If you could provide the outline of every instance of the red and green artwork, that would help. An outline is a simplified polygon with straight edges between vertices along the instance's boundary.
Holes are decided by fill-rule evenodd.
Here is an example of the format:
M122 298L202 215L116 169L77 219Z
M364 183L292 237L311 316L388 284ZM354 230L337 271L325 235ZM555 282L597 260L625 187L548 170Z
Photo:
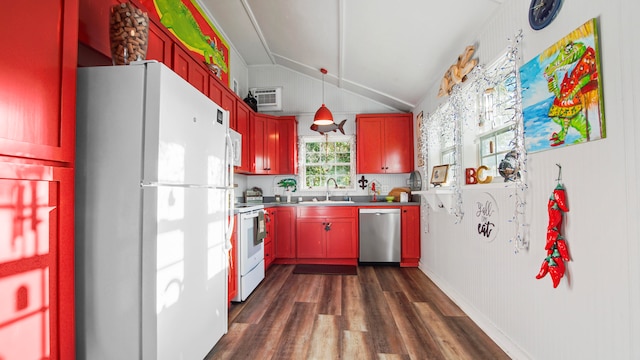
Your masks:
M522 83L522 99L526 149L529 153L567 145L582 143L606 137L600 60L596 19L591 19L521 67L520 72Z
M229 46L212 24L195 0L141 0L150 12L155 10L157 17L163 25L175 35L178 40L192 52L202 59L209 69L225 83L229 84Z

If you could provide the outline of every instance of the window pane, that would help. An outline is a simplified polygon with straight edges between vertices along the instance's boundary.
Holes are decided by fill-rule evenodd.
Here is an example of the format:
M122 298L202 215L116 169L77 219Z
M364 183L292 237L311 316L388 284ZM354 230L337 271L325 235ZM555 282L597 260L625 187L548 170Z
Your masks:
M340 187L351 187L351 180L350 176L346 176L342 175L341 176L337 176L336 179L337 182Z
M349 153L339 153L341 154L337 154L337 162L342 163L349 163L351 162L351 158Z
M336 174L345 175L349 175L350 171L350 166L335 166Z
M494 147L495 143L493 135L489 137L486 137L482 139L481 140L481 155L482 157L486 156L495 152L495 148Z
M309 142L311 143L306 143L306 149L307 153L312 152L319 152L320 150L319 143L315 142Z
M514 132L511 130L501 133L496 135L496 139L497 147L496 151L499 152L505 152L511 150L513 146L513 144L511 143L515 136Z
M496 177L497 175L497 156L493 155L482 158L482 165L488 166L489 170L490 171L484 171L483 175L487 176L488 175Z
M319 154L315 153L307 153L306 156L306 162L309 163L318 163L320 162L320 158Z

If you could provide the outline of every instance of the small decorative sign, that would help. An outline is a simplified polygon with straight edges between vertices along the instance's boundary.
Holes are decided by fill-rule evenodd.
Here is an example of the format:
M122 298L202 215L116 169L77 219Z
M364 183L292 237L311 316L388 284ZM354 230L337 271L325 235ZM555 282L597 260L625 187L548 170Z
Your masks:
M496 237L499 231L498 225L499 213L497 203L495 199L488 193L484 192L477 195L472 203L473 209L472 214L473 218L472 223L474 227L473 233L477 234L477 238L489 242L493 241Z

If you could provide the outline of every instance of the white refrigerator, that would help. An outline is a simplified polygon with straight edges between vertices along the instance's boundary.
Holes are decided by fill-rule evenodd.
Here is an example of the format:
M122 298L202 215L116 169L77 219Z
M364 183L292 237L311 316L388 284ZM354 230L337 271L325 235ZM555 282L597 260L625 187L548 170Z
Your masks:
M75 210L77 359L203 359L227 330L227 276L233 206L233 159L228 132L228 113L161 63L150 62L136 65L79 68L77 93L76 202Z

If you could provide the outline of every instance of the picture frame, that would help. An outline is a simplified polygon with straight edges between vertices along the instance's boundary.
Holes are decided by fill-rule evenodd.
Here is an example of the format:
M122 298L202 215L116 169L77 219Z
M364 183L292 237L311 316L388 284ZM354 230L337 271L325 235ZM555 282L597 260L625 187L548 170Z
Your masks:
M433 167L432 172L430 183L434 185L434 186L438 186L441 185L447 181L449 166L451 165L448 164L444 165L438 165Z

